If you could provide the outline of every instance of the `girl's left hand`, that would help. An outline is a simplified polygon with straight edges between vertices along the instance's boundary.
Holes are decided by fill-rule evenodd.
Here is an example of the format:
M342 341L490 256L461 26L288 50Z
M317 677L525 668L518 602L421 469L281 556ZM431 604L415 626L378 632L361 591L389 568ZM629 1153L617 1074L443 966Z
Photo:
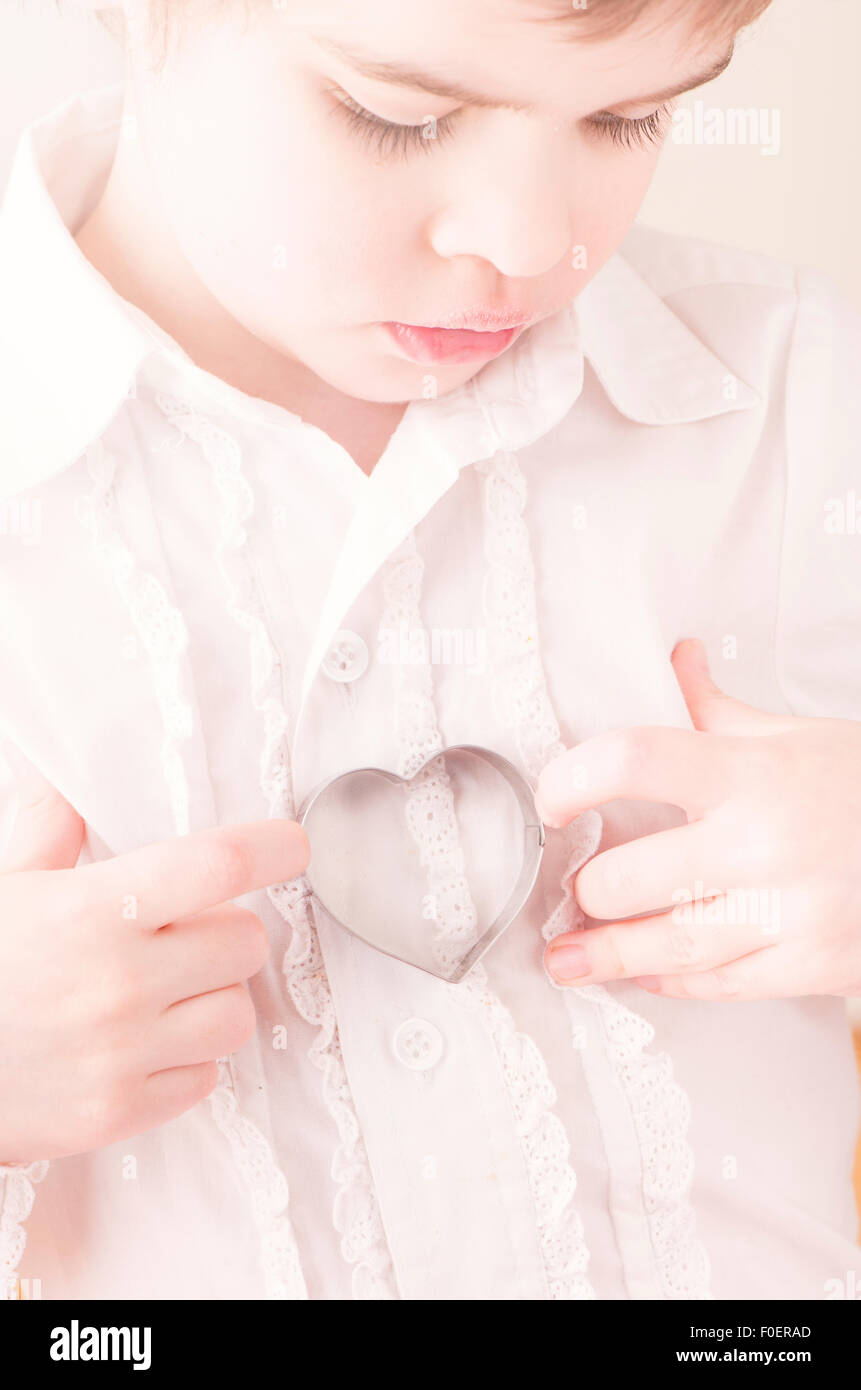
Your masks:
M666 802L685 810L689 824L633 840L595 856L581 868L574 882L575 898L588 917L610 920L597 927L558 935L547 948L544 961L554 980L575 986L628 978L659 995L708 1000L861 994L861 721L774 716L727 696L711 681L703 643L687 638L673 649L673 664L695 731L658 726L611 730L584 741L546 765L537 784L536 808L547 825L561 827L585 810L616 798Z

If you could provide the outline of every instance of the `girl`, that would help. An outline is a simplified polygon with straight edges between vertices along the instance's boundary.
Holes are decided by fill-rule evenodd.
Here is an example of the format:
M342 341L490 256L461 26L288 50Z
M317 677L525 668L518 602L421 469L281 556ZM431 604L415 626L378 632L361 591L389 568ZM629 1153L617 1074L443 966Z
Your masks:
M0 879L0 1244L7 1296L192 1299L657 1299L834 1297L859 1266L850 1167L860 1112L843 997L860 991L861 566L856 515L859 323L825 278L759 256L631 226L670 126L673 97L716 76L765 0L593 0L587 7L549 0L122 1L126 82L70 99L23 134L0 219L3 726L20 804ZM437 754L458 744L480 745L514 764L549 827L537 884L505 933L457 984L450 971L487 929L489 888L511 899L512 851L524 826L479 777L468 784ZM333 777L371 766L398 774L391 804L297 825L308 794ZM343 920L312 889L317 866L363 844ZM431 936L435 970L375 949L368 924L384 915L404 937ZM421 912L407 879L421 867Z

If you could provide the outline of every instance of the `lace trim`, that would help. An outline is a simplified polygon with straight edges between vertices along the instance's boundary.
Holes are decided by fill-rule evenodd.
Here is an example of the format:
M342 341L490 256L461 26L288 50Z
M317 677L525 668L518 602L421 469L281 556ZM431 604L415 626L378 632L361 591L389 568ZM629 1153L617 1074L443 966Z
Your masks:
M28 1164L0 1164L0 1301L18 1300L20 1296L20 1281L17 1272L26 1244L26 1233L24 1225L31 1212L35 1197L33 1185L43 1180L49 1169L49 1160L38 1160Z
M603 986L595 985L562 991L570 1011L575 993L588 1000L600 1015L614 1072L628 1101L641 1152L643 1199L659 1275L668 1298L711 1298L707 1286L710 1275L709 1257L695 1234L695 1219L689 1196L695 1160L687 1138L691 1103L674 1076L669 1054L645 1052L656 1032L647 1020L624 1005ZM500 448L491 458L476 465L485 476L485 547L490 566L484 590L484 611L494 637L495 707L504 725L515 730L521 757L535 785L543 765L564 750L539 651L535 575L524 512L527 486L515 454ZM563 897L541 931L546 939L582 925L585 918L573 898L573 877L580 865L598 848L602 822L598 813L590 810L568 826L568 860L562 882Z
M346 1075L333 999L310 909L311 888L305 876L266 889L270 900L291 929L291 939L281 964L288 992L301 1017L319 1029L307 1057L321 1073L324 1102L335 1123L340 1141L332 1160L332 1176L338 1187L332 1217L343 1257L353 1267L351 1279L353 1298L363 1300L390 1300L398 1298L392 1265L364 1143ZM222 507L217 559L228 593L228 613L248 633L251 659L252 706L261 714L264 734L258 772L270 818L293 818L295 814L280 656L269 632L248 552L246 524L254 509L254 494L242 470L241 450L234 438L182 401L162 392L156 402L175 426L198 445L211 467Z
M482 594L483 610L489 624L492 639L493 701L496 714L503 727L514 731L525 774L535 783L544 764L565 750L548 693L540 653L534 577L528 530L523 517L527 488L515 454L499 449L491 458L475 465L484 476L485 553L488 563Z
M187 646L187 636L182 616L172 605L156 577L140 570L132 554L115 533L111 520L116 498L113 486L115 463L100 440L95 440L86 452L89 473L95 484L91 492L76 499L74 511L78 520L90 531L94 546L114 580L151 662L157 701L162 715L164 730L161 758L177 835L186 835L189 830L189 793L183 760L178 744L191 737L193 724L191 709L183 694L181 678L181 658Z
M157 577L141 570L113 524L115 461L99 439L87 451L88 469L95 485L91 493L76 499L76 516L91 532L93 543L118 588L151 661L156 695L164 723L162 763L169 792L177 836L189 832L189 790L183 760L176 743L191 737L193 726L192 707L183 693L181 660L189 642L182 613L172 605ZM289 1198L287 1180L276 1163L266 1139L239 1108L230 1057L217 1058L218 1083L208 1097L214 1122L227 1139L236 1167L251 1198L255 1222L260 1233L265 1283L269 1299L308 1299L296 1244L286 1211Z
M685 1138L690 1120L690 1103L686 1092L674 1081L672 1061L668 1053L651 1054L644 1051L655 1039L655 1029L650 1022L625 1006L603 986L592 985L564 991L589 1001L599 1014L614 1069L628 1098L641 1156L644 1205L648 1216L652 1245L661 1282L668 1299L709 1300L710 1263L706 1251L696 1237L694 1211L684 1196L689 1190L694 1170L693 1153ZM598 848L601 824L590 833L582 831L569 853L562 881L563 897L541 931L546 940L582 926L585 919L573 896L573 881L577 871Z
M552 1109L557 1097L541 1053L531 1038L517 1031L509 1011L490 989L484 965L480 961L459 985L444 985L460 1005L468 1001L486 1027L499 1057L514 1113L536 1211L538 1238L551 1299L592 1299L595 1295L586 1274L589 1257L579 1216L572 1204L577 1179L569 1163L570 1145L562 1122ZM408 825L426 871L434 909L434 952L440 966L450 966L477 937L477 916L465 875L450 780L441 760L431 763L416 776L417 768L444 749L434 712L431 668L427 661L408 666L399 664L396 726L399 748L398 775L414 779L404 787ZM420 609L420 593L424 567L411 532L390 565L384 583L385 605L380 634L405 627L411 634L424 630Z

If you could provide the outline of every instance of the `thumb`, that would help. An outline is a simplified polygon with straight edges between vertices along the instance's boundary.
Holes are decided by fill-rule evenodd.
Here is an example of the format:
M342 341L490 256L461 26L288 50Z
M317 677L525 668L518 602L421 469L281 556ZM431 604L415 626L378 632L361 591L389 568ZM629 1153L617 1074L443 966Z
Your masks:
M2 753L14 773L18 807L9 842L0 864L2 874L25 870L70 868L76 865L84 838L85 826L82 817L10 740L4 740Z
M671 659L675 674L693 723L696 730L732 736L777 734L797 727L799 721L791 716L772 714L738 700L722 691L711 678L705 646L698 638L687 638L679 642L674 648Z

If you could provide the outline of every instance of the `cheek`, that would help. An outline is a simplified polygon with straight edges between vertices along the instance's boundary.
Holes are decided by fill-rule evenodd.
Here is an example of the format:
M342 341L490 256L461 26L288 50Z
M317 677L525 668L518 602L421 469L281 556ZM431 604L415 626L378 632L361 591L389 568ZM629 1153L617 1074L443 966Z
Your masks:
M586 187L578 191L576 202L579 224L588 229L589 236L581 236L581 240L598 248L607 248L607 255L619 244L633 221L647 191L660 156L660 149L639 152L609 151L592 170Z
M660 154L660 149L627 154L611 150L578 161L567 194L572 240L571 248L548 279L545 289L548 301L559 305L577 296L620 246L633 222L647 190Z
M571 222L578 269L568 269L565 288L570 295L578 293L599 270L618 248L631 226L647 190L660 155L660 149L633 153L610 151L578 170L577 181L571 196Z
M244 87L235 69L233 83L218 82L211 73L182 73L173 89L164 89L139 123L151 167L158 171L158 192L181 250L211 294L249 329L273 337L273 326L331 321L345 323L367 319L367 305L377 303L410 236L389 177L371 166L361 150L353 154L334 118L319 116L299 88L273 82L251 92ZM260 82L261 66L252 69Z
M169 192L171 215L183 251L211 293L248 327L264 329L267 323L362 322L386 294L411 241L403 213L390 215L373 193L373 180L363 176L361 164L345 167L343 146L331 139L274 141L270 128L239 127L228 118L223 127L210 133L204 149L196 140L185 161L178 153L171 168Z

